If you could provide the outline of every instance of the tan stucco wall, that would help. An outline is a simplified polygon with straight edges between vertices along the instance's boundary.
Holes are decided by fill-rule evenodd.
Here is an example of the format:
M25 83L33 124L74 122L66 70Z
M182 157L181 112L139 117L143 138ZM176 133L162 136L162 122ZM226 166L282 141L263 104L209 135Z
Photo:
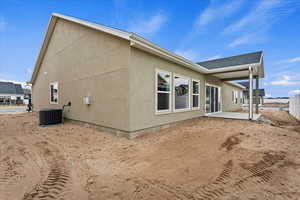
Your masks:
M67 118L96 124L107 127L128 131L129 127L128 75L128 67L130 50L128 41L70 22L59 19L57 23L52 37L36 80L33 86L33 102L35 111L44 108L53 108L60 107L70 101L72 102L72 106L66 114ZM49 83L58 81L59 85L59 105L54 105L49 102L50 96ZM83 105L83 96L91 96L92 105Z
M184 67L167 61L161 58L137 49L131 47L130 81L129 91L130 101L130 130L133 131L152 127L160 125L188 119L195 117L202 116L204 113L203 107L204 109L204 76L197 72L188 69ZM182 112L172 112L168 114L155 114L155 69L160 69L195 79L200 80L200 97L201 110L193 110ZM173 100L171 105L173 108Z
M33 86L33 99L34 109L37 111L44 108L60 108L71 100L72 106L66 113L66 117L72 119L95 124L102 126L125 131L135 131L148 128L205 115L205 83L215 84L222 87L222 105L228 105L226 108L222 107L224 111L234 110L239 108L240 104L233 104L231 98L231 92L233 88L238 89L238 88L222 82L215 78L201 74L174 63L170 62L159 57L132 47L131 49L128 41L91 29L81 26L77 24L58 19L55 29L36 80ZM181 112L173 112L166 114L156 114L155 99L155 70L157 69L168 71L174 74L181 75L200 81L200 109ZM50 91L49 86L51 82L59 82L59 100L58 104L50 104ZM83 104L83 96L90 96L92 103L88 106ZM172 101L171 106L173 110L173 95L171 95Z
M240 109L242 104L240 98L240 94L243 90L241 88L237 87L225 82L223 82L222 85L222 111L234 111ZM232 98L232 92L233 90L238 91L238 102L237 104L233 103Z

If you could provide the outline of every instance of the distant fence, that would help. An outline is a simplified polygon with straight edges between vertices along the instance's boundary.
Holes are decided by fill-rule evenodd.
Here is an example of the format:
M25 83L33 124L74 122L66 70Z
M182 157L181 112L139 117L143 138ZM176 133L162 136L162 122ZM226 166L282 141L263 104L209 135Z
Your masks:
M291 115L292 115L299 120L300 120L300 94L298 95L296 95L292 97L290 97L289 111Z

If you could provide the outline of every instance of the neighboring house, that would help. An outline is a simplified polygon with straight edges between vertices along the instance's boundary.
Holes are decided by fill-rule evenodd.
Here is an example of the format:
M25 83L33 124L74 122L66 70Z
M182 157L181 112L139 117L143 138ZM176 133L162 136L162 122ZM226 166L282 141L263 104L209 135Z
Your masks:
M0 82L0 105L6 105L19 104L23 104L24 96L24 91L21 85L22 84L17 84L10 82Z
M31 89L25 88L24 91L24 104L29 105L27 104L31 103L32 96L31 98L32 95L31 94Z
M254 102L255 104L258 100L258 104L264 104L265 90L266 89L253 89L253 96ZM245 82L238 82L238 84L242 85L246 88L243 93L244 98L244 102L242 103L247 104L249 103L249 82L247 81L243 81ZM256 95L258 92L258 99L256 99Z
M263 53L259 52L199 63L195 63L158 46L135 34L93 23L83 20L54 13L51 18L43 44L30 82L32 86L32 99L35 111L45 108L61 108L70 101L72 105L65 113L65 117L74 120L91 123L118 133L133 136L141 132L152 130L175 122L202 116L215 112L236 110L241 107L241 100L232 100L232 91L242 92L246 87L231 81L256 77L260 78L264 76L263 59Z

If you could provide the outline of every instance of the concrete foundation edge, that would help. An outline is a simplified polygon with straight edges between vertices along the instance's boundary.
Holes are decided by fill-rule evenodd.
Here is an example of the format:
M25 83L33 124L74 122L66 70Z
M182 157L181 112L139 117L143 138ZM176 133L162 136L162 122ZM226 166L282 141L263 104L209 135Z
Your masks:
M110 127L106 127L99 125L81 121L70 119L65 119L65 122L69 122L81 125L89 128L93 128L97 130L110 133L117 136L125 137L129 139L133 139L140 136L150 133L154 133L174 126L182 124L185 122L190 121L190 120L200 118L205 116L199 116L197 117L196 117L184 120L173 122L148 128L130 132L112 128Z

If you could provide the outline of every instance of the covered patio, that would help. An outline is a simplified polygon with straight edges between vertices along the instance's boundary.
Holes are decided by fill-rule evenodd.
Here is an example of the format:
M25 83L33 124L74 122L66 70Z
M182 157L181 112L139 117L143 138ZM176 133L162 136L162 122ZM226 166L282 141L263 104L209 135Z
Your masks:
M255 85L257 91L259 88L259 79L264 77L264 70L263 51L251 53L241 55L224 58L218 59L202 62L196 63L205 68L209 70L208 75L215 77L223 81L249 80L249 113L227 112L207 113L207 116L212 117L218 117L234 119L242 119L257 120L259 117L259 101L256 100L259 99L258 93L255 94L255 99L253 93L254 86L253 81L255 80L256 84ZM255 104L255 115L254 112L254 108L253 104Z

